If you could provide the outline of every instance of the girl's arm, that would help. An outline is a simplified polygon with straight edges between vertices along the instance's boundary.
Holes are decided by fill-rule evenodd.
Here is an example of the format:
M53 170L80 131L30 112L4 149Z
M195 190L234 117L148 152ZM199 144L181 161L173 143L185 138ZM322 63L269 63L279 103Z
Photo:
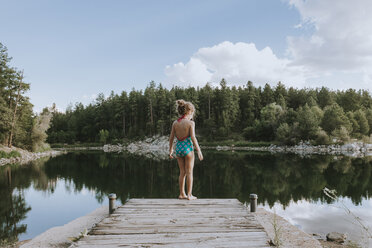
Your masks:
M203 160L203 156L199 145L195 135L195 124L192 120L191 122L191 126L190 135L195 148L196 149L198 153L198 157L201 162Z
M175 129L174 124L173 122L171 132L169 140L169 156L172 160L173 156L173 144L175 133Z

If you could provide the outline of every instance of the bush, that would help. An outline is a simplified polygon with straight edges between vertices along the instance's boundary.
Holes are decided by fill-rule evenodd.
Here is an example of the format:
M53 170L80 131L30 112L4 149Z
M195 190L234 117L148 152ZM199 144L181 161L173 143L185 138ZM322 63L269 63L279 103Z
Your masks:
M282 123L278 128L276 131L276 140L280 142L281 143L286 144L290 138L290 128L288 124L286 123Z
M244 128L243 131L243 135L245 139L250 140L255 140L256 136L257 138L256 132L256 128L251 126Z
M300 135L299 134L299 126L297 122L294 123L294 124L290 126L286 123L282 123L278 128L276 131L276 140L282 144L289 145L294 145L298 143Z
M50 145L46 143L42 143L44 144L39 144L41 145L36 148L38 149L34 151L36 152L41 152L50 151L51 149Z
M108 140L109 136L109 132L110 131L106 130L103 129L99 131L99 142L103 144L107 144L106 143Z
M364 136L362 137L362 141L365 143L371 144L372 142L372 135L370 136Z
M228 135L228 129L224 127L219 127L217 131L217 134L215 135L222 137L227 137Z
M350 138L348 130L343 126L339 127L341 128L335 129L332 133L332 135L341 141L341 143L346 143L350 141Z
M17 151L12 151L8 153L4 151L0 151L0 158L8 158L17 157L21 157L21 154Z
M331 139L330 138L324 130L320 129L316 132L315 144L320 145L329 145L331 143Z

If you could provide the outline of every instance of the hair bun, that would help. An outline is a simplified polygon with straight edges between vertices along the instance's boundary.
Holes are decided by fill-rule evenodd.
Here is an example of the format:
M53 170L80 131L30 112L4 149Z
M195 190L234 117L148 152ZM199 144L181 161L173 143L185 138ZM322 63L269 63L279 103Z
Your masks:
M176 102L178 106L182 106L185 105L185 101L181 99L179 100L176 101Z
M182 99L178 99L180 100L176 100L177 110L178 114L180 115L184 115L190 112L190 111L194 112L195 110L195 109L194 105L190 102L185 101Z

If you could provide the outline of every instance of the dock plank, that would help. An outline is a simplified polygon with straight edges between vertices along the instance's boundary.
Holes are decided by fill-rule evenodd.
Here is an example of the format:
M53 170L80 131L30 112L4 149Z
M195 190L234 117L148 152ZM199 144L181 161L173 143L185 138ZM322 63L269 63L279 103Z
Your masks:
M249 213L242 203L235 199L200 199L192 201L173 199L130 199L126 204L117 208L114 213L100 222L91 230L89 234L75 243L72 247L269 247L269 239L264 229L258 222L253 214Z

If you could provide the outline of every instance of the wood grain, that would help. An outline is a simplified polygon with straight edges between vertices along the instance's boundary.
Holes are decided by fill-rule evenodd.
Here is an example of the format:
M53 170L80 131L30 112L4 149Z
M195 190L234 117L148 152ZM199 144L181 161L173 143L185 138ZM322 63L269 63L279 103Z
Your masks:
M89 234L75 243L72 247L270 247L268 243L269 239L263 228L257 221L254 215L248 212L246 208L236 199L200 199L192 201L173 199L131 199L124 205L117 208L114 213L99 223L91 230Z

